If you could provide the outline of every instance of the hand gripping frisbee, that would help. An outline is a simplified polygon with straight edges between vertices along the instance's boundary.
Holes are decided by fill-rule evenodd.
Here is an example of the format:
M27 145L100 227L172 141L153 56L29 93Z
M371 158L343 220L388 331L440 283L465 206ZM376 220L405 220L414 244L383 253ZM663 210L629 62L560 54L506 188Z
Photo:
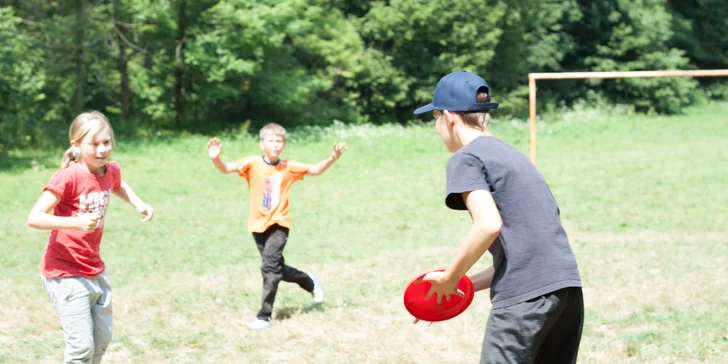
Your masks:
M423 281L419 282L427 273L439 271L444 271L444 269L433 269L419 275L409 282L405 289L404 296L404 305L408 312L418 319L423 321L434 322L442 321L450 319L464 312L471 303L474 296L474 287L470 278L466 275L462 277L458 283L457 288L464 293L464 298L452 293L449 302L444 296L439 305L437 302L437 295L434 294L425 300L426 295L432 286L431 282Z

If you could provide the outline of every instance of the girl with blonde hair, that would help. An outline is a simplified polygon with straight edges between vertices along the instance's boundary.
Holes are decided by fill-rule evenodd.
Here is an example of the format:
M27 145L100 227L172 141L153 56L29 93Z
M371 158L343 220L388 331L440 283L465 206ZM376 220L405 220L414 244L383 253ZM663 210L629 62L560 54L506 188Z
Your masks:
M93 111L78 115L72 123L69 130L70 147L64 154L60 169L50 179L28 217L28 226L41 230L51 230L50 237L40 264L42 283L60 319L65 339L64 363L100 363L112 337L112 301L111 288L102 259L99 254L106 213L112 194L131 204L143 217L142 222L151 221L153 214L152 207L143 202L122 178L118 163L108 161L114 145L114 133L109 121L101 112Z

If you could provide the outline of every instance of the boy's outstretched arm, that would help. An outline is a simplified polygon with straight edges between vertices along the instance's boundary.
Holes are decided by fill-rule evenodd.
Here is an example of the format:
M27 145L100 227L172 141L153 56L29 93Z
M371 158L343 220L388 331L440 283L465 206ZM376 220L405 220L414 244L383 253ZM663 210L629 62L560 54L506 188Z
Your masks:
M208 155L217 169L223 173L231 173L236 172L237 168L236 162L226 163L220 159L222 144L218 138L216 137L209 139L207 145Z
M319 175L325 172L330 166L334 164L337 159L348 149L345 143L334 143L332 154L326 159L316 164L310 166L308 170L308 175Z
M443 272L433 272L426 275L423 280L432 282L432 286L425 298L437 293L437 301L441 301L442 295L449 299L451 294L457 294L457 283L486 251L497 237L502 226L501 216L489 191L483 190L475 190L461 194L472 217L473 222L453 263ZM485 279L482 284L488 283Z

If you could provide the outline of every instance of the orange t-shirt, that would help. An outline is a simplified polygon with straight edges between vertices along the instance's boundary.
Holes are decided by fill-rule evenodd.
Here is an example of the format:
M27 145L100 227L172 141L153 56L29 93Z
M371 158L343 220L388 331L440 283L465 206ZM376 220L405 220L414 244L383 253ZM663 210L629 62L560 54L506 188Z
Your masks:
M261 155L257 157L249 157L242 160L237 167L238 174L247 180L249 188L250 204L249 209L248 226L249 232L261 233L266 231L271 226L276 224L291 229L291 219L289 213L289 204L288 195L293 183L303 179L308 170L308 166L293 161L281 160L274 164L267 163Z

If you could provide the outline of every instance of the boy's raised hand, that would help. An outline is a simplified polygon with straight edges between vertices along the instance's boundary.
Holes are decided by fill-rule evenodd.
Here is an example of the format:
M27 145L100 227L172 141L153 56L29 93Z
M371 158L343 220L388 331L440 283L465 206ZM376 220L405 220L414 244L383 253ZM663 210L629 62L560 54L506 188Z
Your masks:
M222 145L220 141L217 137L212 137L214 138L210 138L207 144L208 151L208 155L210 159L214 159L219 157L221 153Z
M346 143L337 143L333 145L332 158L337 159L342 155L344 151L348 150Z

